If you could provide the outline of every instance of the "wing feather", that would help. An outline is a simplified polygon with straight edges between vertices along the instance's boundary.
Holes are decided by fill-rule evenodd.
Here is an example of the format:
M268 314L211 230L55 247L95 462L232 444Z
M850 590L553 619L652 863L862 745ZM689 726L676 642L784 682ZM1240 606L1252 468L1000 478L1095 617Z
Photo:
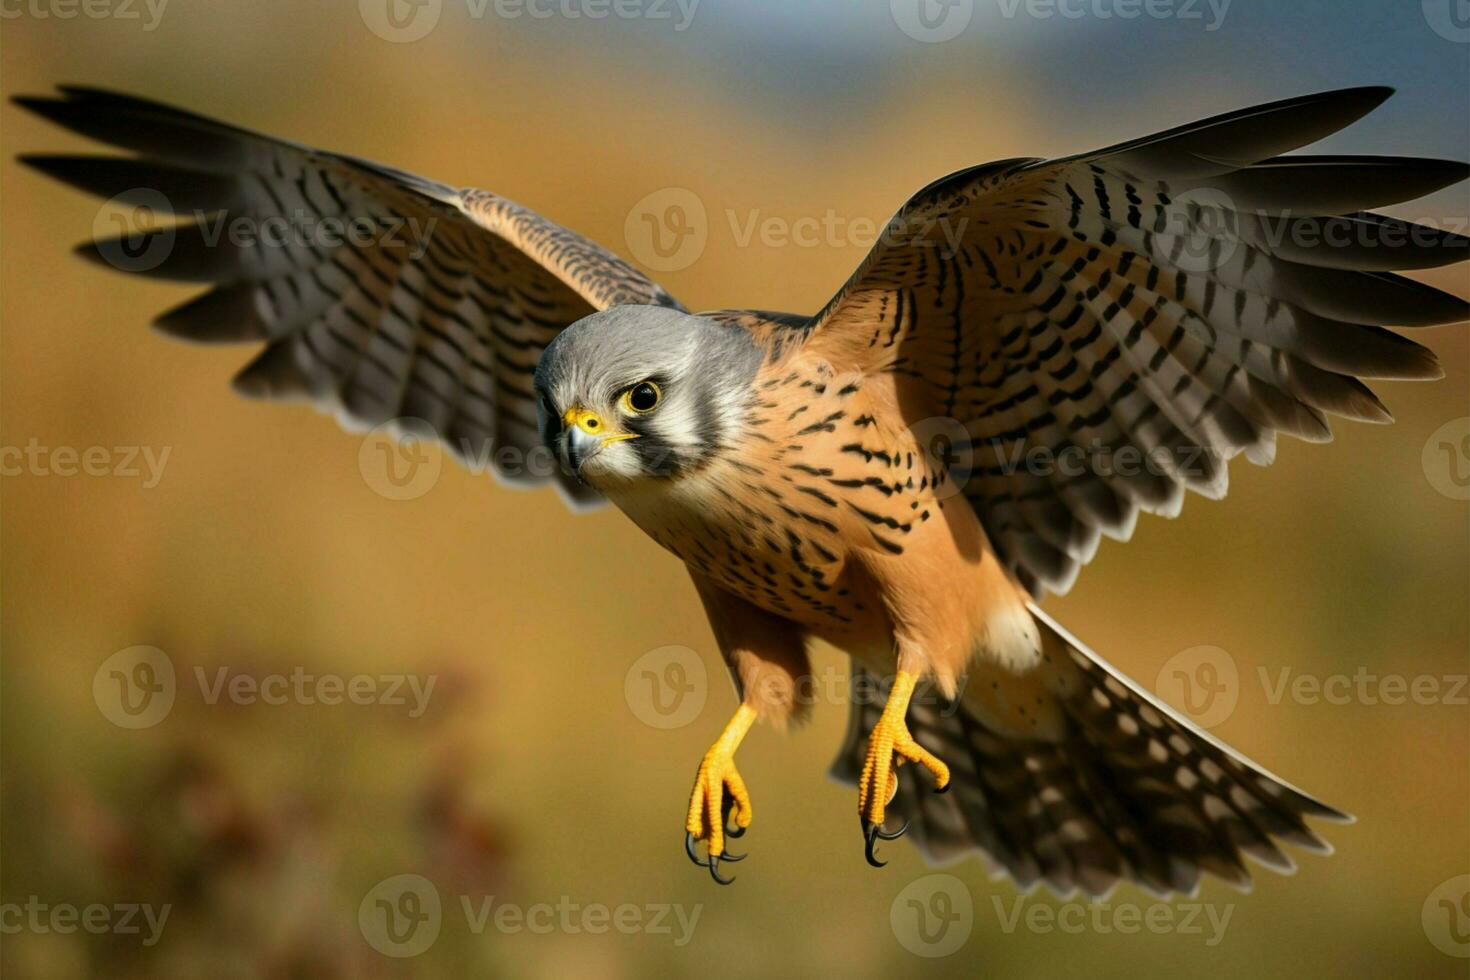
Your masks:
M248 397L309 400L354 431L385 424L422 438L426 427L467 464L490 467L504 482L536 484L552 479L571 504L595 503L596 496L552 466L530 464L539 443L531 380L539 355L560 330L593 311L620 304L679 305L670 295L616 255L515 203L483 190L456 189L390 167L281 140L155 102L91 88L62 86L60 97L15 98L22 107L77 133L137 154L133 156L33 155L21 160L50 177L122 205L159 210L177 220L118 240L86 243L78 251L89 259L149 277L215 284L210 291L157 317L156 326L171 337L202 343L262 343L266 346L236 375L235 389ZM117 257L142 253L148 262L119 262Z
M1060 161L1014 159L972 168L932 183L902 207L886 236L823 311L801 328L808 349L849 369L894 374L910 425L937 416L955 420L970 434L953 469L1002 558L1035 594L1068 589L1104 534L1126 539L1139 512L1177 514L1186 489L1216 498L1227 491L1227 462L1240 453L1259 465L1273 460L1278 432L1315 442L1331 439L1328 415L1382 423L1391 416L1360 378L1435 378L1442 374L1430 350L1382 326L1419 327L1467 319L1466 301L1397 274L1470 258L1466 237L1374 214L1370 209L1410 200L1467 177L1466 164L1398 157L1281 156L1348 125L1384 101L1388 89L1333 91L1252 108Z

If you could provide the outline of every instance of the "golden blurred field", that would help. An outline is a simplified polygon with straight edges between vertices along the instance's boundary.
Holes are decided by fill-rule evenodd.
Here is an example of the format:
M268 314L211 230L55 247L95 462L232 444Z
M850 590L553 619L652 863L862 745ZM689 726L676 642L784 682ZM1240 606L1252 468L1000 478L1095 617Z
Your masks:
M85 144L7 105L0 109L0 446L166 448L163 477L5 475L0 566L3 790L0 969L6 977L721 976L1465 976L1465 964L1431 942L1440 884L1470 871L1470 713L1463 688L1470 637L1470 508L1435 489L1454 474L1426 471L1424 448L1438 428L1470 413L1470 343L1462 326L1420 332L1446 366L1443 382L1379 385L1394 427L1342 426L1328 448L1285 441L1270 470L1237 463L1226 502L1191 501L1178 521L1143 518L1130 545L1108 544L1052 613L1150 688L1172 656L1200 645L1222 647L1239 667L1238 704L1214 733L1359 820L1321 827L1338 849L1331 859L1302 854L1294 877L1261 871L1249 896L1207 882L1196 929L1118 928L1155 900L1129 886L1112 895L1101 928L1010 924L1018 907L1051 906L1069 923L1082 912L1040 891L1024 898L974 861L951 869L973 896L973 927L958 953L926 960L904 948L895 899L929 870L905 843L887 844L883 872L864 865L852 793L824 777L847 718L838 696L800 733L754 732L740 757L758 812L736 886L719 890L680 853L681 821L693 768L734 704L700 607L680 566L614 511L574 518L550 491L510 492L452 466L416 500L385 500L360 470L361 440L305 409L241 402L227 386L246 353L167 344L145 324L193 288L114 275L76 261L68 249L91 234L97 203L16 165L16 152L85 152ZM1295 81L1209 74L1196 86L1144 85L1138 98L1067 120L1052 100L1090 88L1075 78L1048 94L1045 41L984 37L984 53L907 41L855 62L851 32L810 33L761 53L705 39L739 17L709 1L685 37L653 24L464 17L453 9L424 41L389 44L366 29L355 4L274 5L173 0L154 31L123 19L5 19L0 86L6 97L70 80L131 90L255 128L505 194L626 254L624 219L637 200L669 186L691 189L710 210L709 246L692 267L656 277L690 306L815 310L863 256L862 243L739 244L728 215L884 220L914 188L961 166L993 158L1078 151L1261 99L1376 78ZM393 705L208 703L194 669L252 676L412 674L436 683L421 717ZM657 931L473 927L459 896L525 907L675 904L696 920L686 943ZM93 679L108 656L141 643L165 650L179 674L174 709L153 727L128 731L99 712ZM378 882L403 873L427 877L445 905L438 940L412 959L380 956L359 928L359 906ZM639 657L671 644L696 650L711 678L705 707L686 725L665 730L644 723L623 692ZM1435 676L1459 703L1391 704L1271 696L1283 667L1295 675ZM49 905L170 904L160 938L9 927L32 897ZM1415 152L1427 132L1389 114L1398 129L1374 136L1371 120L1333 142L1336 152ZM1403 215L1465 223L1465 185ZM1463 264L1431 278L1464 296L1470 279ZM1440 153L1470 157L1470 132ZM781 67L798 57L817 62L812 75ZM841 674L840 657L823 650L818 667ZM1206 913L1230 917L1213 937Z

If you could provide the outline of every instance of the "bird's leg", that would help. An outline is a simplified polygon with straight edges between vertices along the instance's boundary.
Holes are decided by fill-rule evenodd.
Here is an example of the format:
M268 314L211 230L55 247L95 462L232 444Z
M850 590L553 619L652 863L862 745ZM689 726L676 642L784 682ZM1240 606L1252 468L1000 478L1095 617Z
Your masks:
M910 734L905 719L917 680L916 675L900 669L897 673L883 711L870 736L868 748L859 783L859 811L865 835L866 857L871 866L880 867L886 862L877 861L874 851L877 840L893 840L905 833L907 825L894 832L883 831L886 807L896 794L898 785L896 769L907 761L922 765L934 776L936 792L944 792L949 787L950 775L947 765L915 741Z
M686 824L686 850L693 861L708 868L716 882L727 884L734 879L721 878L718 869L719 861L739 861L745 855L732 855L725 852L725 837L741 837L752 820L751 802L746 786L735 765L734 754L757 717L755 707L742 703L718 738L706 753L699 767L691 797ZM707 857L700 861L693 844L696 840L705 840ZM734 827L726 828L726 817L730 810L734 811Z

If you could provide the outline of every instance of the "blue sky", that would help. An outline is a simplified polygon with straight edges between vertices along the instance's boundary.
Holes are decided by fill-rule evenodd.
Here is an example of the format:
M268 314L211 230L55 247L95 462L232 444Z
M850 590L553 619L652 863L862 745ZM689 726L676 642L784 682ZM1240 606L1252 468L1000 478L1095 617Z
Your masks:
M1470 143L1470 44L1452 38L1470 34L1470 5L1464 0L1077 0L947 0L971 11L968 26L952 39L936 43L917 41L896 27L897 12L919 0L806 0L699 0L686 29L676 32L677 0L667 0L670 21L629 20L623 30L643 37L678 74L696 73L712 88L728 88L803 127L837 127L875 91L911 91L916 99L936 77L951 85L974 79L974 122L982 124L988 103L1020 97L1044 105L1057 121L1088 132L1097 118L1148 118L1157 106L1160 124L1206 112L1328 88L1387 83L1401 90L1368 132L1353 133L1350 146L1357 152L1412 152L1463 158ZM592 48L606 41L608 21L559 21L542 32L550 44L579 38ZM1120 16L1150 3L1170 16ZM1435 32L1436 17L1452 36Z

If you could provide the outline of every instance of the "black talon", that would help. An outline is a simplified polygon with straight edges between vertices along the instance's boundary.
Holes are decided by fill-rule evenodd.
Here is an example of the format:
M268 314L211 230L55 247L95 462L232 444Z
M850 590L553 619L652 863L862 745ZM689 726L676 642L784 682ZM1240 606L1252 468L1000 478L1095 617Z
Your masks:
M698 856L694 835L686 830L685 843L685 850L687 855L696 866L710 868L712 875L716 881L722 884L730 884L734 879L721 879L715 869L719 861L734 863L745 859L749 855L725 853L702 859Z
M865 856L867 861L872 867L879 868L886 866L886 862L877 860L874 850L878 839L878 833L881 828L876 824L867 824L865 836Z
M865 856L867 861L871 866L880 868L886 866L886 862L878 860L875 853L875 848L878 840L887 841L897 840L909 830L910 821L906 820L898 830L886 833L881 824L869 823L864 819L863 823L865 830Z
M735 880L733 876L727 879L720 876L718 869L718 863L720 858L716 856L711 856L708 861L707 866L714 881L721 885L729 885Z
M951 780L942 786L936 786L933 792L937 795L942 795L947 794L953 785L953 777Z
M729 826L728 821L729 814L733 808L733 798L726 797L722 804L722 821L725 825L725 836L735 839L742 837L748 828L739 827L738 824L733 827Z

